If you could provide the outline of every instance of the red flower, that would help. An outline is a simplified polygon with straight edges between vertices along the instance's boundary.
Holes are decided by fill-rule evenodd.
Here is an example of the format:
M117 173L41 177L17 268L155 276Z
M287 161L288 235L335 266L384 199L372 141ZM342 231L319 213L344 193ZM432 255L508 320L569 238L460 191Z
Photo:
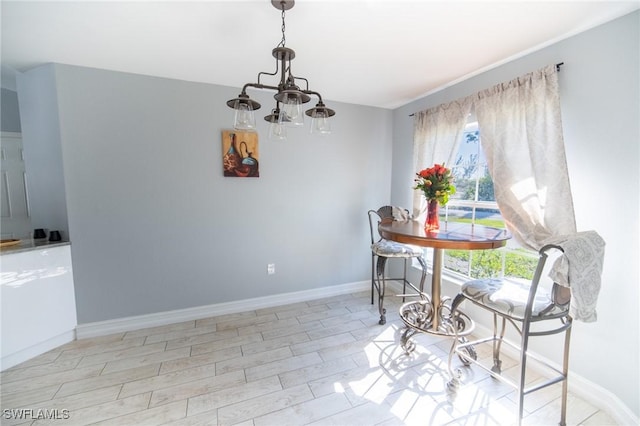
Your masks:
M417 178L415 180L416 184L414 189L422 190L427 200L437 200L441 205L445 205L448 202L449 196L456 192L455 187L452 183L453 177L450 169L446 168L444 164L434 164L434 166L422 170L416 174Z

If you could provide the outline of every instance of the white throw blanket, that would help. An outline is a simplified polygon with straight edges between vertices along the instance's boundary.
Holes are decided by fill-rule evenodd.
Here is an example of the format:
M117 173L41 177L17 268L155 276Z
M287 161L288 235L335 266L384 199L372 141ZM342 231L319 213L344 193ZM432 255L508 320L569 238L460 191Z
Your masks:
M560 285L570 288L572 297L570 310L574 319L586 322L593 322L597 321L596 304L601 285L601 279L604 257L605 242L596 231L586 231L567 236L556 237L544 242L559 245L564 250L564 254L556 260L549 274L550 278Z
M405 221L410 219L410 215L406 209L394 206L392 208L392 215L394 220L401 221Z

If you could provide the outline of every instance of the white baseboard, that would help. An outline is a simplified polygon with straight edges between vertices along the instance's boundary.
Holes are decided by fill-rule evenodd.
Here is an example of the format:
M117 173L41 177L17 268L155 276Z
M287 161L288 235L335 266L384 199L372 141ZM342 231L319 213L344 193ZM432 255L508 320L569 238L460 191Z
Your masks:
M74 341L76 337L74 330L70 330L47 340L36 344L24 349L2 357L0 364L0 371L3 371L9 368L26 361L32 358L64 344Z
M639 418L620 399L611 392L577 374L569 372L569 390L576 395L595 406L604 411L615 420L618 425L639 425Z
M277 306L362 291L370 289L370 281L357 282L308 290L241 300L177 310L149 314L83 324L79 324L76 329L76 335L78 339L102 336L110 334L129 331L216 316Z

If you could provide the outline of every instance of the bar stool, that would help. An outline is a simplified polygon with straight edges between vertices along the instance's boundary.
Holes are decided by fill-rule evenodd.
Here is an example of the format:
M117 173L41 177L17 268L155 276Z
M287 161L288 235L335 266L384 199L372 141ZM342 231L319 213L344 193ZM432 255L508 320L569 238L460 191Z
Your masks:
M376 210L369 210L368 215L370 228L372 261L371 266L371 304L374 304L374 287L378 293L378 305L380 316L379 325L386 324L386 309L383 307L387 281L400 281L403 285L403 301L406 294L406 286L409 285L418 295L423 292L424 283L426 276L427 266L423 256L423 251L422 247L385 240L377 232L377 225L383 221L404 220L410 220L409 210L398 207L386 205ZM422 266L422 274L419 288L412 284L407 278L407 263L415 258ZM394 278L384 276L387 259L403 259L403 276Z
M524 396L558 382L562 382L560 425L565 425L566 421L567 392L568 386L567 381L572 317L569 310L570 304L570 293L566 293L567 288L554 283L548 288L540 285L542 274L549 254L554 251L560 254L564 251L559 245L546 245L540 249L538 262L532 281L513 278L496 278L472 280L464 284L452 304L452 316L456 316L459 305L465 300L493 314L493 336L465 341L455 338L449 356L449 371L452 377L448 387L455 392L459 385L460 372L454 373L451 366L453 356L457 355L466 364L477 365L499 380L518 390L518 424L521 424L524 410ZM529 337L539 337L552 335L564 332L564 340L561 370L528 353ZM511 381L502 375L502 364L500 353L502 344L508 344L520 353L519 377L517 381ZM535 360L553 372L552 377L525 389L526 368L529 359ZM493 343L493 366L483 365L475 356L474 346L489 342ZM520 335L520 343L516 344L504 339L506 322L510 322ZM533 324L538 325L532 329Z

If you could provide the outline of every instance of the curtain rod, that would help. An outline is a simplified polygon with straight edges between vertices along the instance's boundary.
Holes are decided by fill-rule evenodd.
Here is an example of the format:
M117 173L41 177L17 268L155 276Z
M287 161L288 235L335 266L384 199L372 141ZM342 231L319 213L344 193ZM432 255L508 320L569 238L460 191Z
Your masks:
M560 62L560 63L555 64L556 70L557 71L559 72L561 68L562 65L564 65L564 62ZM408 115L411 117L412 117L416 114L414 113Z

